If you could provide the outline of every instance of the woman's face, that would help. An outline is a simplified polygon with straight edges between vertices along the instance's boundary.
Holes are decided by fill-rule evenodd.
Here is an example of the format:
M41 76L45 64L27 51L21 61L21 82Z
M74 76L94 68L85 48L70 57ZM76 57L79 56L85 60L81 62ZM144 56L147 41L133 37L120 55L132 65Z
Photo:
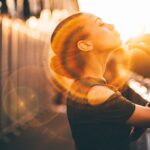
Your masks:
M94 45L94 49L99 50L113 50L119 47L120 47L121 43L122 43L120 37L119 33L115 30L114 25L106 23L103 22L100 18L93 16L92 17L87 25L87 31L91 33L90 34L89 40L92 41L93 45Z

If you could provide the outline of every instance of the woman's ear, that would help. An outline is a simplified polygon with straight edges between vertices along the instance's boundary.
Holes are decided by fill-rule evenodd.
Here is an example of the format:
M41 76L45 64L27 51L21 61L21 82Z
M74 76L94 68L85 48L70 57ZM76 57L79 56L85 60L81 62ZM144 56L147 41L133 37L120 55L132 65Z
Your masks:
M86 52L87 51L91 51L93 48L93 43L87 40L80 40L79 42L78 40L77 46L79 49Z

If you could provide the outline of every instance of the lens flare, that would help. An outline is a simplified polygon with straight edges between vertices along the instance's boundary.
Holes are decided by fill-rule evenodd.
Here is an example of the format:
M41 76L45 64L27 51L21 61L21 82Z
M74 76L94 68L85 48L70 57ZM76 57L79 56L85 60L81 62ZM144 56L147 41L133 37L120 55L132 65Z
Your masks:
M4 97L3 102L3 106L4 110L11 119L16 122L21 122L19 123L25 122L30 120L37 114L39 107L39 102L36 92L30 88L26 87L17 87L19 88L15 88L8 92L6 96Z

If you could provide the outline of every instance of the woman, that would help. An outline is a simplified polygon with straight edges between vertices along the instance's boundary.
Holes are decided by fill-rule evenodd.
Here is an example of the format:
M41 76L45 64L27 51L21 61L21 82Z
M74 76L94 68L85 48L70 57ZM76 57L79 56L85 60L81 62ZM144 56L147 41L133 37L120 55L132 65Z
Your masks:
M116 90L111 86L107 84L103 76L107 62L112 52L116 50L120 47L122 43L119 35L112 24L104 23L100 18L88 13L77 13L72 15L64 20L57 26L52 35L51 40L51 46L55 54L51 61L51 68L58 74L68 78L75 79L69 90L67 100L67 112L68 118L72 133L72 135L78 150L128 150L128 146L130 141L130 136L132 133L132 126L150 127L150 109L147 107L140 106L133 103L129 101L125 98Z

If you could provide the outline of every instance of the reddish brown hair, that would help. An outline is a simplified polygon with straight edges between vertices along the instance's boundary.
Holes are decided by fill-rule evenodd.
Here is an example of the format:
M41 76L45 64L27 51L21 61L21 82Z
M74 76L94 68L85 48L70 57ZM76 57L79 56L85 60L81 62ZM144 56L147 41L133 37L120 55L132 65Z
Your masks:
M83 71L83 70L85 63L83 56L83 52L80 51L77 46L77 42L80 40L86 39L88 36L88 32L84 30L84 28L89 19L92 15L91 14L83 13L76 13L65 19L56 27L51 37L51 47L55 54L55 56L51 59L51 63L50 65L53 70L58 74L71 78L78 78Z

